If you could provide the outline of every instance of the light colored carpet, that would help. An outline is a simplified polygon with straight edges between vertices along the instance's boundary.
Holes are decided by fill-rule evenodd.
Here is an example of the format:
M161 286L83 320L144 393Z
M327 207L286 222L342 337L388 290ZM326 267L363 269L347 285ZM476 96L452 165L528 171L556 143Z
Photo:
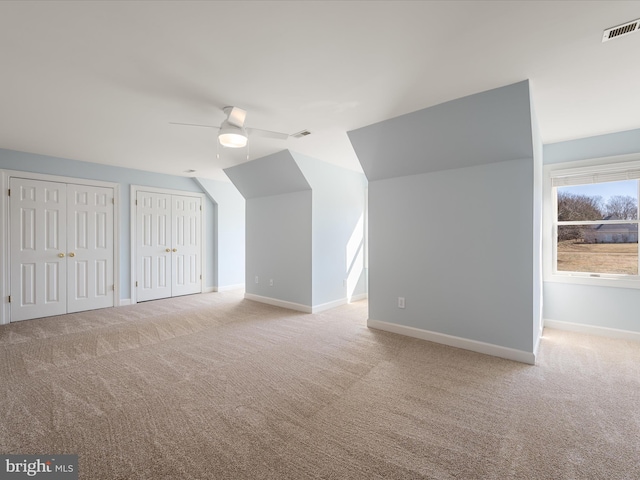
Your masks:
M526 365L366 328L366 302L359 302L319 314L303 314L244 300L238 292L223 292L164 300L131 306L23 322L0 327L0 453L79 454L81 479L509 479L640 479L640 344L546 329L537 366Z

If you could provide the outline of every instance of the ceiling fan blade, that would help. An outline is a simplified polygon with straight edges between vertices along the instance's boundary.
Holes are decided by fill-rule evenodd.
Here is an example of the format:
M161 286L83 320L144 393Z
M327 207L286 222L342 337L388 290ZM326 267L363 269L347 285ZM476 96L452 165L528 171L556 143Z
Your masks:
M215 126L198 124L187 123L173 122L169 122L169 124L176 125L188 126L192 126L201 127L218 129L220 128L219 126Z
M227 121L232 125L239 127L243 127L245 121L246 115L246 111L237 107L226 107L222 110L227 114Z
M253 128L247 128L246 131L251 136L258 136L266 138L272 138L276 139L285 140L291 135L285 133L275 132L261 129Z

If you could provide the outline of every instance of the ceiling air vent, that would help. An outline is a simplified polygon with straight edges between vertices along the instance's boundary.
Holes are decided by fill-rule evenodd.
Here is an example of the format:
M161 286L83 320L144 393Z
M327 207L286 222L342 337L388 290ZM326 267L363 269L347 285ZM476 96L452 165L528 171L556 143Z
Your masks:
M640 30L640 19L638 19L621 25L610 28L604 31L603 35L602 42L605 42L621 36L623 36Z
M297 133L292 134L291 136L295 138L301 138L307 136L311 134L311 132L307 130L304 130Z

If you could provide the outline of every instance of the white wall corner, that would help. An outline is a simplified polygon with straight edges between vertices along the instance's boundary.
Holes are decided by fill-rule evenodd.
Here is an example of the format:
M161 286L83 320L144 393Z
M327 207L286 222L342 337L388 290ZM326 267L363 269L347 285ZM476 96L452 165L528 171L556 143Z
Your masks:
M473 340L407 326L390 323L376 320L368 319L367 324L368 327L433 342L476 352L532 365L535 365L535 356L534 352L529 352Z
M543 334L544 327L543 322L541 322L537 338L533 351L534 359L537 358L541 341Z
M640 332L588 325L569 322L559 321L548 319L544 319L544 327L549 328L580 333L600 336L617 339L640 341Z
M312 307L305 305L262 296L248 293L245 293L244 298L246 299L284 308L298 311L306 313L312 313Z

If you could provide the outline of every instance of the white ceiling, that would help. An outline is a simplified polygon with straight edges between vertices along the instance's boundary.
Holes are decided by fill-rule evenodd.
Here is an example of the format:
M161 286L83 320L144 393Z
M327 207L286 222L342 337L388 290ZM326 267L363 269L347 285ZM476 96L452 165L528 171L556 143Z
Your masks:
M221 169L246 160L246 152L223 149L218 160L215 129L169 125L169 121L219 125L224 118L221 108L230 104L248 110L247 126L292 133L309 128L311 136L283 141L256 138L250 141L250 159L287 148L359 171L359 165L347 137L346 131L457 98L530 78L541 134L545 143L640 127L640 32L601 44L602 30L640 17L640 2L588 1L469 1L386 1L124 2L1 1L0 6L0 148L16 150L172 174L226 179Z

